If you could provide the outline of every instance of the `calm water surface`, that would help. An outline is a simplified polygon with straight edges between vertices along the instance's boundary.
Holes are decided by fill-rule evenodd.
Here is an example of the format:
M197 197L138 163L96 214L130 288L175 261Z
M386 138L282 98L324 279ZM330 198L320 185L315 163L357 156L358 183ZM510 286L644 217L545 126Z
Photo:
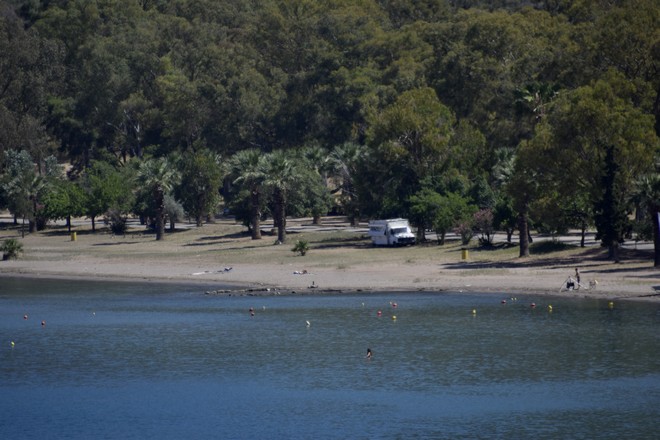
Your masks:
M418 293L311 296L225 297L205 295L201 287L0 278L0 439L280 439L657 439L660 431L660 313L659 305L618 302L611 309L605 301L524 296L515 300L505 295ZM368 347L375 353L372 359L364 358Z

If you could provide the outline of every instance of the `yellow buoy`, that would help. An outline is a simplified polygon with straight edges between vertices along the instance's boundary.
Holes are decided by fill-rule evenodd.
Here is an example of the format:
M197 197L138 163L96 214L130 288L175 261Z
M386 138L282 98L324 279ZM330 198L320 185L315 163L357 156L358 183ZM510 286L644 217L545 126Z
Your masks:
M396 315L392 315L392 320L396 320L397 319Z
M552 312L553 309L552 305L548 305L548 308L549 312Z
M611 301L608 303L608 307L611 309L615 308L614 307L614 303L615 302Z
M14 349L15 345L14 341L11 341L10 343L12 349L13 347Z
M476 315L477 313L476 309L473 309L472 312L473 315Z

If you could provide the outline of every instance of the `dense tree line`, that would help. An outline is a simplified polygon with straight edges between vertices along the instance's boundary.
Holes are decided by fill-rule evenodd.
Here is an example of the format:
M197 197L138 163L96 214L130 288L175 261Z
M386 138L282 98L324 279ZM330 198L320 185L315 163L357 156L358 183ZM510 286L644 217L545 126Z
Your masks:
M161 239L166 218L174 221L186 214L200 224L215 214L221 202L243 220L255 238L260 238L259 220L271 215L284 242L287 215L322 215L334 206L353 219L387 216L409 216L420 229L434 228L441 244L447 231L456 230L468 241L476 231L485 244L491 241L493 228L520 235L520 256L528 255L529 227L551 232L595 226L602 242L617 260L619 243L628 237L654 237L656 265L660 265L659 211L660 140L660 11L656 0L498 1L421 0L0 0L0 152L2 180L0 205L38 228L50 219L74 215L103 216L118 228L130 213L152 220ZM68 164L65 175L52 163Z

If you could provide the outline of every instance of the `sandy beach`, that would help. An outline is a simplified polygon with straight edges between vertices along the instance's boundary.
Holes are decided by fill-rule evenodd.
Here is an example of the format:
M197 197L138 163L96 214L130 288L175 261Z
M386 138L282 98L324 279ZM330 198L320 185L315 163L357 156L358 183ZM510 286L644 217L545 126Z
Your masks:
M74 227L75 237L62 225L20 238L20 232L5 215L1 220L0 239L19 238L24 247L20 258L0 262L0 276L79 278L197 283L206 291L222 294L269 294L280 293L315 294L334 291L424 291L491 292L505 296L527 293L596 298L660 301L660 271L652 267L651 250L624 249L622 262L615 263L605 259L605 250L594 243L585 248L570 246L555 251L534 252L530 258L519 259L518 248L499 245L491 249L479 249L474 239L466 260L459 242L451 241L442 247L435 244L401 248L374 248L366 235L366 224L353 229L341 218L324 219L321 226L311 225L311 219L290 220L288 224L288 243L275 246L275 237L266 233L261 240L251 240L243 227L228 219L198 227L188 225L166 235L166 240L158 241L139 224L133 225L125 236L115 236L103 229L93 233L84 221ZM559 292L567 278L575 274L575 267L580 269L582 289ZM292 244L300 238L310 242L310 252L303 257L291 251Z

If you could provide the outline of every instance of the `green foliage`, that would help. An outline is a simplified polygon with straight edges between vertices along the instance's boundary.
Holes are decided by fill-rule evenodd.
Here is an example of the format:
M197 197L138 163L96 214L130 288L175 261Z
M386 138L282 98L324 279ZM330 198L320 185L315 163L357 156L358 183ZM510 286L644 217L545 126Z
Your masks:
M141 190L148 194L146 205L152 207L151 211L155 213L154 220L155 220L156 238L158 241L164 239L165 203L165 196L171 192L179 180L179 173L167 159L160 158L158 159L148 159L140 164L138 172L137 179L141 186Z
M23 251L23 246L21 242L13 238L9 238L11 239L6 239L0 247L0 250L3 254L3 260L13 259L18 258L19 254Z
M299 183L298 178L297 163L295 159L291 158L283 151L268 154L265 159L265 166L264 170L266 175L263 185L269 194L269 198L272 205L273 220L278 231L278 241L283 244L286 240L286 212L289 194L294 186Z
M0 166L0 206L30 221L31 227L78 209L68 203L45 158L59 146L59 159L72 164L68 177L86 191L85 213L93 219L113 208L127 216L134 188L131 176L119 172L126 188L95 165L103 161L118 172L149 156L190 159L206 148L235 166L222 189L228 206L249 225L255 239L260 237L259 222L269 210L271 214L317 215L327 209L327 189L333 193L339 209L355 223L362 217L375 215L418 216L409 202L425 187L445 196L452 193L468 196L481 208L495 208L496 222L512 233L511 212L501 216L498 191L504 190L526 237L528 219L545 219L548 229L558 229L560 217L572 225L592 224L595 205L604 203L603 178L607 148L614 147L613 161L619 166L613 178L613 199L628 200L635 177L650 172L653 154L657 153L660 116L657 104L657 46L660 15L656 0L526 2L371 0L314 2L309 0L217 1L47 1L17 0L3 3L0 24L0 53L12 54L0 63L0 152L26 150L33 170L23 174ZM275 186L265 187L267 154L285 150L288 160L299 161L299 153L288 154L304 145L316 145L330 152L325 159L317 155L298 173L299 183L286 191L285 203L274 203ZM218 203L218 181L199 191L194 170L214 168L188 163L179 169L188 173L176 194L188 213L199 220L213 213ZM566 214L566 200L581 197L579 219ZM203 172L205 183L216 178ZM618 222L610 215L605 223Z
M513 208L511 198L502 193L496 203L493 213L493 224L496 229L503 230L507 233L507 242L511 244L511 238L517 224L517 216L515 211Z
M468 245L474 236L474 228L473 224L471 220L466 220L461 222L457 225L455 229L457 234L459 234L461 238L461 245Z
M315 164L307 159L301 158L300 162L296 168L296 175L295 184L290 188L286 210L287 214L296 217L311 216L316 219L327 214L331 209L333 201L328 186L325 181L319 170L315 168Z
M480 234L479 243L482 246L491 246L493 243L494 228L493 223L493 211L490 209L481 209L473 214L473 227L474 231Z
M206 217L210 215L215 215L219 202L219 192L223 177L222 168L222 159L208 150L203 150L184 157L181 162L181 179L176 191L177 199L181 201L185 211L196 220L197 225L201 226Z
M309 243L305 240L300 239L296 241L292 249L291 250L292 252L297 253L301 256L305 256L306 254L309 250Z
M37 165L33 163L32 158L26 150L6 150L4 155L6 172L0 181L3 197L10 211L16 216L29 220L29 232L45 228L46 219L43 214L43 199L49 191L50 180L37 172Z
M85 195L81 187L72 181L64 180L58 180L53 183L50 191L43 197L44 209L43 214L46 218L54 220L80 216L84 214Z
M568 197L577 191L586 191L594 208L595 221L602 244L609 248L611 258L618 259L617 248L628 228L629 201L635 177L651 171L654 156L660 147L660 143L654 129L654 118L630 103L642 97L645 91L611 70L603 79L561 96L548 114L547 125L536 136L544 141L535 144L536 160L534 164L539 173L555 177L555 184L546 184L543 189L546 194L556 191Z
M440 244L444 244L445 234L454 228L456 228L463 244L468 244L474 235L472 221L474 214L478 208L471 204L469 200L455 193L449 193L443 197L440 205L440 209L433 223L433 226L436 232L440 237Z
M451 111L439 101L433 89L421 88L402 93L394 103L370 118L370 128L368 132L368 143L371 148L371 160L366 171L369 184L378 188L364 188L364 199L370 199L370 210L385 215L392 214L381 208L389 202L393 205L391 211L398 217L407 211L406 206L401 203L421 189L423 181L429 177L438 174L450 164L452 156L450 141L455 119Z
M230 204L237 206L245 206L245 203L240 203L239 197L241 197L248 206L248 210L235 210L235 215L239 215L244 212L248 212L248 218L236 217L240 220L247 220L250 225L252 239L261 239L260 221L265 204L265 197L263 197L263 185L267 176L265 171L266 165L265 160L265 156L255 149L241 150L232 157L230 165L230 174L233 184L237 187L233 191Z
M410 220L412 224L418 227L418 229L424 230L432 228L440 213L443 200L442 196L436 192L428 188L425 188L410 197L409 201L410 209Z
M108 224L113 235L125 235L128 229L127 216L119 211L115 209L109 209L105 214L104 222Z
M184 220L185 216L185 211L181 203L178 202L172 195L166 194L164 198L164 209L165 219L170 225L170 231L174 232L175 228L175 224Z
M129 212L132 207L134 202L133 187L133 178L128 168L123 168L121 171L104 162L95 161L82 177L81 185L85 193L84 214L91 218L93 230L95 230L95 221L96 217L103 215L111 209L123 215Z

